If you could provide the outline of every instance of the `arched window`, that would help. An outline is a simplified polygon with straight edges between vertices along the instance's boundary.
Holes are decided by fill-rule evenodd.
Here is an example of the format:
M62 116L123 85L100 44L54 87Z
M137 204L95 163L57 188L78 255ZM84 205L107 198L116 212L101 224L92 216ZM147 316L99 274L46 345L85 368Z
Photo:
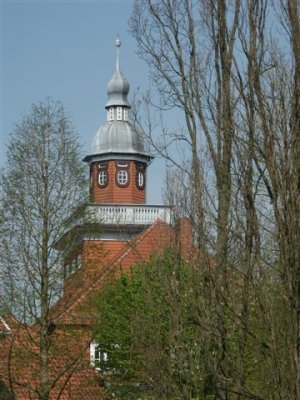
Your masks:
M136 184L137 188L141 190L144 189L145 185L145 165L142 163L136 163L136 170L137 168L136 177Z
M129 184L130 177L129 172L129 165L128 161L123 161L119 160L121 161L116 161L116 184L121 187L127 187Z
M122 169L118 171L117 175L117 179L118 183L120 186L124 186L128 184L128 172L125 170Z
M104 188L107 186L108 182L108 173L107 166L108 168L107 162L103 162L99 164L98 165L98 174L97 181L98 185L100 188Z
M98 175L98 183L100 187L105 187L107 184L107 170L100 170L99 174Z
M137 186L140 190L141 189L144 187L144 173L142 172L138 172L137 177Z

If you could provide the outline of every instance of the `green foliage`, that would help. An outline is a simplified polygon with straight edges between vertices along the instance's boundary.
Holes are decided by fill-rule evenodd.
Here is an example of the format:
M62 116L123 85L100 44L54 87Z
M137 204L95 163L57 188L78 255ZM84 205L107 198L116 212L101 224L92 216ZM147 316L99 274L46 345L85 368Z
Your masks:
M224 362L225 373L232 378L232 385L227 385L231 392L228 399L236 399L234 383L239 382L241 364L244 369L244 385L259 398L271 399L273 395L272 376L266 377L265 371L272 371L271 345L278 345L278 351L284 363L286 349L290 334L286 301L274 282L270 285L269 278L258 282L260 293L264 293L257 299L254 292L249 296L247 316L247 326L245 330L245 319L241 319L241 308L243 304L243 288L239 279L235 279L234 269L229 276L231 291L235 295L225 303L218 301L213 288L209 290L207 277L204 273L203 265L191 266L182 261L176 254L169 251L162 257L152 257L148 262L138 265L128 274L122 274L120 278L108 283L98 298L99 321L95 329L95 338L102 352L107 353L108 359L100 361L100 368L103 380L109 388L108 392L121 399L165 400L183 399L216 400L216 384L213 373L219 354L220 322L227 331L226 340L223 344L226 351ZM271 336L275 330L279 334L275 342ZM288 383L288 373L282 375ZM270 331L264 328L269 325Z
M0 399L3 400L14 400L15 398L14 394L10 391L8 387L4 384L2 380L0 380Z
M213 394L208 376L204 369L202 338L199 328L194 317L195 305L194 279L201 283L201 274L187 265L175 254L168 252L162 257L153 257L147 262L136 267L127 275L123 274L118 280L110 282L100 295L98 300L99 320L95 332L95 338L102 352L107 353L108 359L99 363L104 380L110 383L112 391L120 398L138 399L144 396L155 399L189 399L198 397L204 399L206 395Z

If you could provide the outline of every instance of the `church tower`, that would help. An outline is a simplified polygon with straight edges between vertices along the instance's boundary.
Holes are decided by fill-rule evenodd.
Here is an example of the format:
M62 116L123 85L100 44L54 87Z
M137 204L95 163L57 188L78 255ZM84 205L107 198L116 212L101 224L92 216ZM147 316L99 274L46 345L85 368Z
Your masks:
M82 160L89 164L90 172L90 185L89 202L83 206L68 220L68 232L57 242L57 248L61 249L64 269L65 284L69 282L69 277L83 266L89 269L88 265L93 265L93 269L101 269L100 264L107 264L116 254L127 246L140 234L147 229L158 219L168 224L172 224L172 211L170 207L159 205L146 205L146 174L147 168L153 157L144 150L144 143L142 135L139 131L129 120L131 106L128 101L129 83L121 73L120 68L119 54L121 43L118 37L116 41L117 57L115 71L107 86L108 101L105 107L107 111L107 120L99 129L93 138L91 152Z
M153 157L144 151L143 139L141 134L129 121L130 105L127 98L129 90L129 83L123 76L120 70L119 59L119 51L121 44L120 40L116 39L117 56L116 67L112 79L108 82L107 91L109 100L106 105L107 113L107 122L100 127L93 139L92 146L92 152L83 159L90 164L90 199L91 203L107 204L145 204L146 168Z
M120 40L116 39L117 61L113 76L108 85L107 120L96 133L93 139L91 153L84 158L90 168L90 191L88 203L79 206L64 222L66 230L56 243L56 247L61 257L61 262L52 266L55 278L58 271L63 270L64 284L62 295L50 309L47 316L52 345L49 349L49 373L61 372L53 390L51 398L60 393L64 399L102 399L106 398L97 367L99 361L107 358L93 338L93 325L100 315L96 305L98 295L110 280L130 271L138 265L150 259L151 255L160 255L170 248L177 248L186 259L190 256L193 261L198 254L193 247L191 225L187 219L183 219L176 227L173 223L172 207L166 206L145 204L146 172L152 156L144 150L143 138L141 134L129 120L130 105L128 101L129 84L120 71L119 60ZM13 358L13 376L3 368L5 382L10 382L11 376L18 398L30 398L38 392L36 373L36 358L30 364L28 357L21 360ZM29 342L30 355L36 346L31 339L36 333L37 324L16 330L16 346L14 353L23 355L25 346ZM5 353L4 357L11 361L11 341L3 341ZM21 375L25 385L17 384ZM10 328L6 325L5 329L9 333Z

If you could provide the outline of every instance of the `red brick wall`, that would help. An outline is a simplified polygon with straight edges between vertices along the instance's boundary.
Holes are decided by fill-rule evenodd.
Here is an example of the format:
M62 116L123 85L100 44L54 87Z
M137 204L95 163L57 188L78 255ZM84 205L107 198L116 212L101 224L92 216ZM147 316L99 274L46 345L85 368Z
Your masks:
M104 203L121 204L145 204L145 188L139 190L136 186L137 167L135 161L127 161L129 165L128 169L129 175L129 185L126 187L119 187L116 182L117 166L115 160L110 160L107 167L108 175L108 183L106 187L102 188L98 186L98 163L93 163L91 167L91 180L90 199L92 203L99 203L106 204Z

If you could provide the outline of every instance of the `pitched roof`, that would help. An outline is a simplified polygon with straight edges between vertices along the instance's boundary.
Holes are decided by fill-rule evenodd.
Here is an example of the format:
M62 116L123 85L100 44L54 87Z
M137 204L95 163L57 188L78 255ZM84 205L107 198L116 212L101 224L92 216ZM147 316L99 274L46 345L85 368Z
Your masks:
M59 394L61 400L78 399L95 400L104 398L104 390L101 386L99 377L96 371L89 366L89 356L88 347L92 336L89 326L94 321L93 300L110 277L116 277L123 271L129 271L132 266L147 260L152 253L158 254L163 252L174 244L176 237L174 228L159 220L158 220L132 240L127 242L104 243L101 249L101 256L95 256L94 263L85 266L74 274L67 283L64 295L51 310L53 320L57 324L51 341L55 346L51 349L49 363L51 377L59 376L51 393L51 399L57 399ZM39 362L38 333L38 324L31 327L25 327L15 335L8 335L0 342L1 352L6 347L6 354L10 349L13 342L13 362L11 370L14 386L18 399L24 400L37 398ZM0 378L4 383L8 383L8 372L4 356L2 363L0 361Z
M96 371L89 364L89 354L90 332L83 329L66 329L56 330L51 338L51 345L49 353L49 372L48 376L51 389L51 393L50 398L63 400L76 399L85 399L90 400L101 399L104 391L100 384L100 380ZM38 399L39 376L40 372L39 361L40 363L39 334L35 326L23 329L15 335L9 335L0 341L0 350L1 354L0 363L0 382L2 386L12 390L18 400Z
M0 315L0 334L10 334L17 330L18 330L23 327L23 324L19 321L17 319L14 315L10 314L6 315Z
M10 334L12 330L11 330L10 326L6 320L7 319L4 319L1 315L0 318L0 333L5 334Z
M63 296L53 308L53 312L55 323L64 324L91 324L94 319L92 311L92 306L93 298L101 289L106 280L123 270L127 270L133 265L144 261L148 259L152 253L158 253L163 251L170 246L174 236L173 228L168 225L164 222L158 219L149 227L138 235L132 240L125 243L124 247L111 258L108 263L103 263L103 259L99 258L94 270L85 268L78 272L77 286L73 285L73 292L67 296Z

